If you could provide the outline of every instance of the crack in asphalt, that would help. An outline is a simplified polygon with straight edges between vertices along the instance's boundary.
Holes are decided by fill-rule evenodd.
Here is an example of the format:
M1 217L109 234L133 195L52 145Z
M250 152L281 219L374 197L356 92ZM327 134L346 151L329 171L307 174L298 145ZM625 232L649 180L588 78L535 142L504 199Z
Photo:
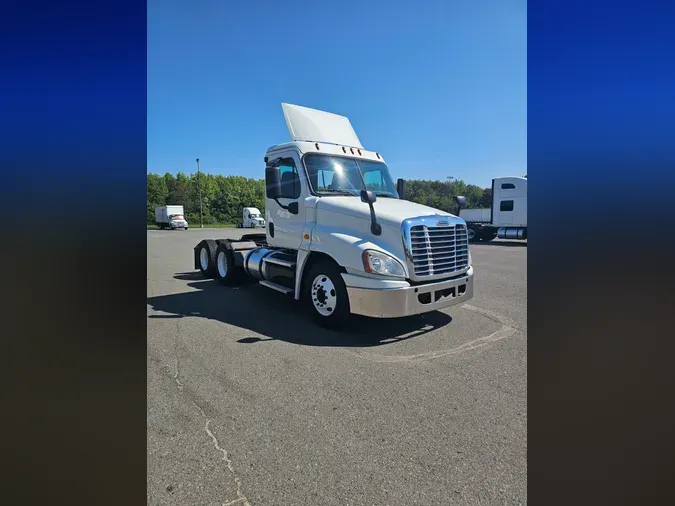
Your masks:
M221 447L215 434L211 431L209 426L211 421L207 416L203 408L197 404L193 399L192 404L195 406L205 421L204 430L212 440L215 448L223 454L222 460L226 462L226 466L235 481L236 489L237 499L224 503L224 506L228 506L241 503L244 506L252 506L241 490L242 482L236 473L232 462L228 455L227 450ZM178 321L176 321L176 333L174 337L174 361L175 371L173 377L174 382L177 384L179 391L183 391L184 386L180 379L180 373L178 353L178 340L179 328Z
M178 345L179 323L176 319L176 333L174 336L174 344L175 372L173 378L181 392L183 388L183 385L179 377L179 368L178 349Z
M222 460L226 462L226 466L232 475L236 485L236 489L237 499L224 504L228 505L241 503L245 506L252 506L246 497L241 491L241 479L237 476L232 462L228 455L227 450L221 447L217 438L213 432L209 429L210 420L204 411L196 402L192 401L194 405L199 411L205 420L204 430L211 438L216 449L221 452L223 456Z

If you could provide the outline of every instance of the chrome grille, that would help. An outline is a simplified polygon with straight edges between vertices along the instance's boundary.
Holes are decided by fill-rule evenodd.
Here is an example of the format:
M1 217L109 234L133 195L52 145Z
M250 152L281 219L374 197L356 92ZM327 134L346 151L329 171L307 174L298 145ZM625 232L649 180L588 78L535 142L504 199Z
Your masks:
M410 260L415 277L438 276L468 269L468 242L466 225L459 225L437 226L417 225L410 227L409 251L411 256Z

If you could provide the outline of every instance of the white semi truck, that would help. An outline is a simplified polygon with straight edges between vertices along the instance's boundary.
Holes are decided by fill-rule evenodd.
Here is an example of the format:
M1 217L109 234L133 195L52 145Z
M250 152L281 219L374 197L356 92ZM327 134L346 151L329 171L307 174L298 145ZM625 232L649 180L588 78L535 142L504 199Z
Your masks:
M184 217L184 209L182 205L168 205L166 206L160 206L156 207L155 212L156 219L155 220L157 226L161 229L167 228L172 229L182 228L187 231L189 226L187 221Z
M458 214L464 219L467 225L469 241L473 242L481 240L490 241L497 237L504 239L514 239L527 240L527 177L502 177L493 179L492 184L492 203L490 208L476 209L461 209Z
M265 227L265 220L260 210L254 207L244 207L242 214L242 222L238 224L237 228L248 228Z
M318 324L332 328L341 327L352 314L384 318L426 313L468 301L473 295L473 271L465 221L449 213L405 200L405 181L394 182L381 154L366 150L361 144L347 117L289 104L281 104L292 141L270 147L265 156L266 202L266 233L248 234L238 239L209 239L200 241L194 248L194 268L199 269L204 277L213 278L224 284L233 284L247 275L264 286L291 296L305 304Z

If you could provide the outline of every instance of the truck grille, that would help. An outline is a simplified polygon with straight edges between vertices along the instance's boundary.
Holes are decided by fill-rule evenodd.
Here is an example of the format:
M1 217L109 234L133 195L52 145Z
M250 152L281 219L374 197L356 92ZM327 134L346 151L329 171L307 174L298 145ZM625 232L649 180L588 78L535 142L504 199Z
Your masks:
M410 246L409 250L412 257L411 261L415 277L436 276L444 274L450 274L454 272L468 269L468 245L467 230L465 225L437 226L415 225L410 228Z

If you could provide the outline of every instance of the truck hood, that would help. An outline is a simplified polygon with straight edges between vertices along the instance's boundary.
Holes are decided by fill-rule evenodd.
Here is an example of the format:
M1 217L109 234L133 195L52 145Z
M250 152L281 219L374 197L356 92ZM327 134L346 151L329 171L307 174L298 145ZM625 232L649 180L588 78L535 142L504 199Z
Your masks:
M399 228L403 221L407 219L422 216L431 216L435 215L447 217L456 217L453 214L430 207L409 201L391 198L378 198L374 205L375 212L378 222ZM320 198L317 204L317 209L348 215L357 218L364 218L370 220L370 215L369 206L361 201L359 197L335 196Z

